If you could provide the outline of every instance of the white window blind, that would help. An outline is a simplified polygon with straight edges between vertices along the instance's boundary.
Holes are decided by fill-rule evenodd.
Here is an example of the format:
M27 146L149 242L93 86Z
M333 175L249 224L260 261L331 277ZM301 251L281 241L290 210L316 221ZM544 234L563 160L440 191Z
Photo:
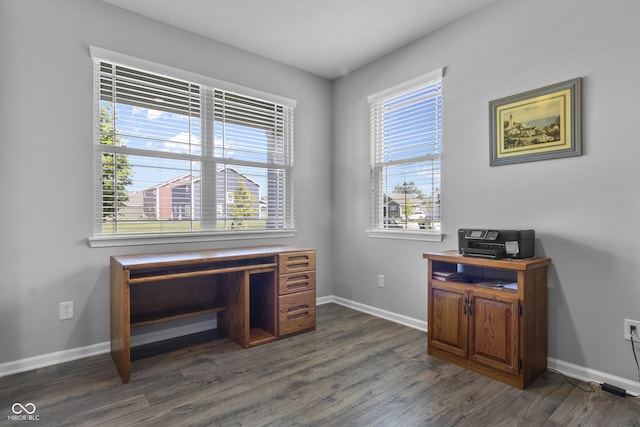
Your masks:
M382 231L411 232L440 235L441 154L442 147L442 71L438 71L370 97L371 117L371 231Z
M94 236L151 235L174 233L193 234L266 230L289 230L294 229L292 181L293 155L293 106L286 105L140 69L94 57L94 78L96 93L96 212Z

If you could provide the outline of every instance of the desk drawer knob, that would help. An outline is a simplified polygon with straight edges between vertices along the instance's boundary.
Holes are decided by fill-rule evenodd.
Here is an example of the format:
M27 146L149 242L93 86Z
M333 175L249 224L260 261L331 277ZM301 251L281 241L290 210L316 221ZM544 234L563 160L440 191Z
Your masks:
M286 267L290 270L295 270L308 269L309 267L309 262L306 258L304 261L292 262L288 262Z
M293 290L295 289L308 287L310 279L308 275L304 275L294 276L287 279L287 283L286 285L287 289Z
M281 254L279 257L279 262L280 274L292 273L304 271L315 270L315 251L306 251L297 253Z
M305 304L299 306L293 307L288 309L286 315L288 320L297 319L295 318L305 317L309 315L309 306Z

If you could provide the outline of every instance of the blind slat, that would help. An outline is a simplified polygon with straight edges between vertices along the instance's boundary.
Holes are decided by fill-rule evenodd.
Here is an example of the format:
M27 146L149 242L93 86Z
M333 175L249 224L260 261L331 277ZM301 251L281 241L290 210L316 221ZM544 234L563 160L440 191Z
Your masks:
M293 137L293 107L279 104L97 59L95 65L96 99L96 116L100 118L96 147L96 162L101 172L97 179L96 224L95 234L100 236L133 233L158 233L269 229L293 229L291 184Z
M440 229L440 158L442 146L442 84L440 78L394 94L387 94L383 97L370 97L371 102L371 229L412 229L430 231Z

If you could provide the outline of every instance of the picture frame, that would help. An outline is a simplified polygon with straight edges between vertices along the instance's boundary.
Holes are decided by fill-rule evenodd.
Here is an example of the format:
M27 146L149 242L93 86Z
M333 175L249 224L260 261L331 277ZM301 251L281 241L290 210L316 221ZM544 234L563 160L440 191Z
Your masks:
M548 86L495 100L489 102L490 118L490 166L495 166L575 156L582 155L581 112L581 78L576 78Z

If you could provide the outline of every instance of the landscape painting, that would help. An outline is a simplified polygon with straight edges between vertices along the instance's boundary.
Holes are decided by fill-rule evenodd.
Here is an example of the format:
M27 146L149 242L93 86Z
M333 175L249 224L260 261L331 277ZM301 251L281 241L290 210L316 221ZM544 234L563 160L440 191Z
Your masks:
M491 166L579 155L581 154L580 133L580 78L490 102L491 144Z

